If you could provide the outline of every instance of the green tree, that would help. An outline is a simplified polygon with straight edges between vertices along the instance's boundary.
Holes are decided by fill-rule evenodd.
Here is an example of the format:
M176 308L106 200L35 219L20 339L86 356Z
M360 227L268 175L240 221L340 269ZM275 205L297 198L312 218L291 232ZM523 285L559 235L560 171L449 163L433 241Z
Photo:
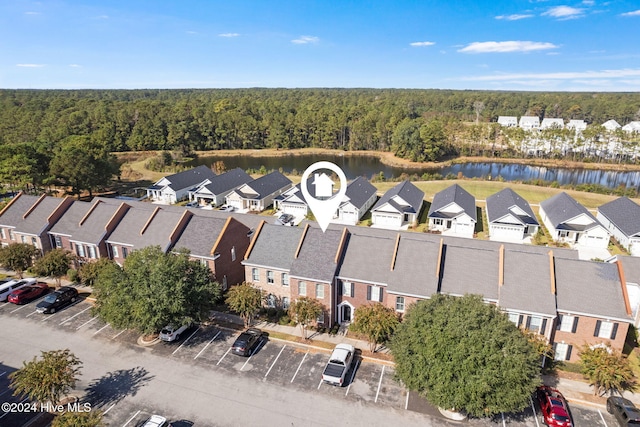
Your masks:
M580 356L580 363L583 376L587 379L594 388L594 394L601 395L614 392L619 393L624 390L635 390L635 379L628 358L608 347L590 347L586 345L581 349Z
M78 276L80 283L86 286L92 287L99 276L102 269L108 267L115 262L107 258L101 258L94 262L88 262L81 265L78 270Z
M56 282L56 287L60 287L61 278L65 275L76 258L74 254L67 250L61 248L57 248L45 253L42 257L37 259L34 264L32 270L37 276L46 276L54 278Z
M52 422L51 427L103 427L105 424L102 419L104 414L99 409L86 412L66 412L56 417Z
M9 375L10 386L14 391L14 395L26 396L31 400L36 402L58 404L60 398L74 388L79 375L82 363L68 348L64 350L41 351L41 359L34 358L28 362L23 362L23 367Z
M201 322L209 317L210 312L220 295L220 285L212 280L210 269L199 262L190 259L188 251L180 251L176 253L164 253L159 246L152 246L131 252L121 267L114 263L104 263L99 269L94 282L93 290L96 298L95 311L105 321L119 328L133 328L144 334L156 333L164 326L170 323L182 325L193 322Z
M355 332L366 335L369 341L371 351L375 352L378 344L382 344L389 339L399 324L398 316L393 309L387 307L380 303L375 303L358 307L355 311L354 319L349 328Z
M19 278L22 278L22 273L30 267L33 263L34 257L39 254L39 250L35 246L24 243L13 243L0 249L0 264L4 268L15 271Z
M249 327L252 323L254 317L263 304L264 294L262 290L254 286L250 283L244 282L240 285L231 287L227 292L226 302L232 310L239 314L244 321L245 327Z
M290 318L300 325L303 339L307 339L307 327L317 319L324 311L323 305L316 299L308 297L300 297L291 303L288 311Z
M503 412L519 411L527 407L531 395L539 384L540 366L539 357L534 347L509 319L495 306L484 303L481 296L467 294L463 297L435 294L428 300L420 301L409 308L391 341L391 348L396 364L396 375L410 389L418 392L439 407L461 411L477 417L490 416Z

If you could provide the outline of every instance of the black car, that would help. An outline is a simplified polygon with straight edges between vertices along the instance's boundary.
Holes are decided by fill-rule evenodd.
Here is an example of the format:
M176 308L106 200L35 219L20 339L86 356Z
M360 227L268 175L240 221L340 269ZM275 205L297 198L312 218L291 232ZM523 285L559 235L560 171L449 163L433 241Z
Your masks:
M620 426L640 426L640 412L631 401L622 397L612 396L607 399L607 411L615 416Z
M265 334L260 329L254 328L249 328L238 336L233 345L231 350L235 354L243 356L247 356L251 355L254 350L261 342Z
M294 219L295 219L293 215L284 213L286 214L282 214L276 219L275 224L278 225L283 225L290 226L294 225Z
M72 287L64 286L53 293L46 296L36 307L37 312L42 313L55 313L59 309L64 307L76 301L78 297L78 291Z

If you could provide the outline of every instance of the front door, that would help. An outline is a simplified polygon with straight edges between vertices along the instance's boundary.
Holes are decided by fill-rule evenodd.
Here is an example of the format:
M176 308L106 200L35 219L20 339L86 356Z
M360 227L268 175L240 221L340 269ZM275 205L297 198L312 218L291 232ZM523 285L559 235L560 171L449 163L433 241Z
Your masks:
M348 304L344 304L342 307L342 314L341 319L342 317L342 323L347 323L351 322L351 308Z

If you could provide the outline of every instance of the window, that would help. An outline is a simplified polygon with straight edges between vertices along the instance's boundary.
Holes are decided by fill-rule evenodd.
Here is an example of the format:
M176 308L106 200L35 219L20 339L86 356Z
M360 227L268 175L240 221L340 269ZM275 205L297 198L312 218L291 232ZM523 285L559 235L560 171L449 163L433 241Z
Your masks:
M80 244L76 244L77 255L81 257L85 257L85 255L84 246Z
M231 248L231 258L232 262L236 261L236 255L235 246Z
M21 242L26 244L27 243L26 240L26 236L22 235L21 238Z
M559 361L561 361L570 360L572 348L572 345L570 345L563 343L558 343L554 344L554 360Z
M537 316L529 316L527 323L527 330L536 332L540 332L544 322L542 318Z
M316 298L321 299L325 298L324 297L324 286L321 284L316 284L315 287L315 294Z
M37 248L38 246L37 242L37 238L36 237L32 237L31 240L31 244L35 247Z
M287 273L282 273L281 278L282 286L289 286L289 277Z
M566 315L560 315L559 323L558 324L558 328L560 331L567 332L575 333L577 328L578 321L578 317L574 316Z
M282 297L282 305L283 309L288 309L290 305L289 297Z
M378 286L373 286L369 285L367 289L367 300L371 301L375 301L382 302L383 292L382 293L382 288Z
M224 290L226 291L228 287L227 278L227 277L225 274L223 277L222 286L222 290Z
M276 299L275 295L271 294L270 293L267 297L266 301L267 303L267 307L271 308L275 308L276 306Z
M267 271L267 283L270 284L274 284L274 275L273 271Z
M617 334L618 324L613 322L603 321L596 321L596 327L594 332L594 336L601 338L610 339L615 339Z
M116 246L112 246L112 252L113 258L118 258L119 256L118 247Z
M92 245L90 246L88 246L89 257L92 259L96 259L97 258L96 253L95 247Z
M128 248L126 247L122 247L122 257L126 259L128 255Z
M437 226L441 226L443 224L443 220L438 218L434 218L436 219L433 219L433 225Z
M62 242L61 237L56 235L54 238L55 242L55 247L58 248L62 248Z
M509 313L508 316L509 316L509 320L517 326L515 327L520 327L520 326L522 322L522 317L520 314L516 313Z
M405 298L401 296L397 296L399 297L396 297L396 308L395 306L396 311L400 312L404 312L405 308Z
M10 228L9 233L10 240L15 240L15 236L13 230L11 230Z
M255 282L259 282L259 272L257 268L252 268L252 281Z
M0 228L0 236L2 239L6 239L6 237L5 230L2 228Z
M316 322L319 324L323 324L324 322L324 312L322 313L316 318Z
M206 259L202 258L200 258L200 264L206 267L208 267L208 261Z
M568 237L569 233L568 231L559 231L558 233L558 237L560 238L564 238Z
M342 295L344 296L353 297L354 295L353 283L343 281L342 284Z
M298 284L298 294L301 296L305 296L307 295L306 290L306 282L302 281L301 280Z

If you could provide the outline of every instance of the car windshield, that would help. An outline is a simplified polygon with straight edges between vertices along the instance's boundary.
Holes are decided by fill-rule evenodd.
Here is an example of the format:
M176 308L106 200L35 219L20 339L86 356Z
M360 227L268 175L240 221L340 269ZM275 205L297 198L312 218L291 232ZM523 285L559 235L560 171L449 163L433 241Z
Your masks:
M50 294L44 298L44 301L48 303L52 303L56 301L57 295L55 294Z
M161 334L170 334L174 331L172 329L164 328L161 330Z
M566 422L570 421L568 420L570 419L566 416L561 415L557 414L553 413L555 414L552 414L552 418L557 421Z

